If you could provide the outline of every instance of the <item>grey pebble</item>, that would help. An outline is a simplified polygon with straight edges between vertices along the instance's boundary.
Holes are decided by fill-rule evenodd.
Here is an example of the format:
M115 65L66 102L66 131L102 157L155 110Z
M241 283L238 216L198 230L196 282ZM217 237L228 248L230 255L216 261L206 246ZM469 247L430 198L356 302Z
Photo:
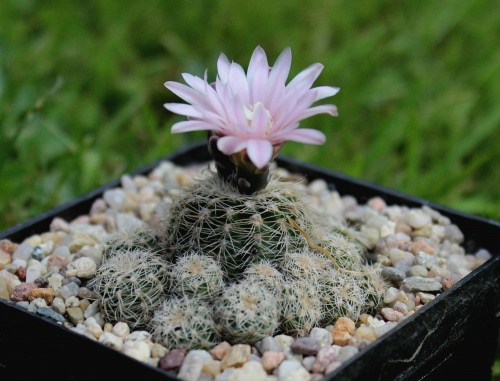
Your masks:
M66 320L62 315L51 309L46 307L41 307L36 310L36 314L38 315L47 317L59 322L63 323L67 321Z
M302 364L309 372L311 371L316 360L316 357L314 356L307 356L302 360Z
M72 296L77 296L80 288L78 284L74 282L72 282L62 286L59 290L59 292L62 298L65 300Z
M431 255L424 252L418 252L414 260L414 264L416 265L420 265L424 267L428 270L433 266L437 266L437 261L435 257Z
M28 309L28 308L30 304L28 301L20 301L16 303L16 305L26 309Z
M85 287L80 287L77 296L81 299L86 299L93 300L97 299L97 294L93 291L92 291Z
M382 277L388 281L392 281L395 282L404 280L406 278L405 273L401 270L397 269L393 267L384 267L382 270Z
M405 273L412 267L413 263L413 258L411 259L406 258L402 258L398 260L395 265L395 268Z
M407 274L409 277L416 276L427 277L428 273L428 272L427 268L421 265L417 265L410 267L408 271L407 270Z
M316 355L319 350L320 350L322 346L318 340L310 337L299 337L292 343L290 347L293 353L300 354L308 356L312 356Z
M65 285L66 285L72 282L76 283L79 286L81 286L81 281L78 277L72 276L63 279L62 284Z
M378 338L382 336L388 332L393 328L397 326L397 323L395 322L386 322L384 325L374 328L373 331L375 335L376 338Z
M360 351L357 347L349 345L346 346L342 347L341 347L338 354L337 358L337 362L338 361L342 363L346 361L350 358L357 354Z
M37 247L34 247L31 253L31 257L36 260L41 261L45 256L45 254L43 250L40 246L35 246Z
M280 346L276 340L272 337L271 336L267 336L255 344L256 347L259 351L262 354L267 351L281 352L282 350Z
M425 278L418 276L415 276L407 278L403 281L403 285L409 290L412 291L423 291L427 292L432 291L437 291L441 290L442 286L440 282L435 279L429 278Z
M362 349L372 343L368 340L369 339L354 336L350 338L348 342L349 345L354 346L361 350Z

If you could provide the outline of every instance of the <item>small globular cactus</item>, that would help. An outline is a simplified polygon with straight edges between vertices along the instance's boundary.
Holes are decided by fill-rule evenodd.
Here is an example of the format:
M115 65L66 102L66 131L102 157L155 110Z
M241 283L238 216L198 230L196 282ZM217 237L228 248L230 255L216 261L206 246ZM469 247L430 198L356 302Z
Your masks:
M188 296L180 297L175 296L164 301L163 305L155 311L149 327L155 341L162 344L169 349L177 348L196 349L209 349L215 345L220 341L220 336L213 319L213 306L203 299L197 298L192 298Z
M154 252L139 250L133 251L122 251L118 252L97 269L96 275L89 285L98 295L103 315L106 320L113 323L120 322L126 322L131 328L140 329L147 326L153 313L161 304L165 298L168 290L168 279L167 262Z
M212 174L196 182L193 186L182 189L174 196L163 224L163 238L167 253L171 253L174 259L181 254L190 250L212 256L221 263L228 276L234 278L245 270L248 265L266 260L276 264L281 262L285 252L297 250L305 245L304 239L297 229L290 226L289 219L303 226L309 223L308 207L295 186L290 183L282 182L276 179L270 181L265 190L249 195L242 194L216 176Z
M283 286L284 278L283 274L279 272L276 268L271 262L267 261L261 261L261 262L252 264L245 269L244 274L245 278L252 282L255 282L264 286L275 295L279 295Z
M235 283L226 290L217 301L215 315L216 322L221 327L223 336L230 342L235 343L244 343L253 344L258 341L267 336L273 336L279 325L279 302L275 296L263 285L250 280L245 280L239 283Z
M141 250L146 251L158 249L157 237L154 231L146 225L139 225L123 230L118 230L109 235L104 243L103 252L103 257L104 261L120 252Z
M381 273L381 269L368 265L363 265L362 270L365 274L360 281L360 287L364 290L366 295L365 306L366 312L370 313L374 313L377 307L379 306L388 287L388 284L382 276Z
M339 317L344 316L356 321L364 308L366 300L366 291L361 287L361 283L364 279L362 275L354 275L347 273L335 268L325 270L322 278L318 282L318 291L321 302L322 315L321 324L324 326L334 324Z
M284 260L281 264L280 269L285 276L296 279L306 279L311 281L315 281L320 277L324 270L326 268L331 266L332 262L322 254L318 254L308 250L307 248L299 252L288 253L284 256Z
M317 285L314 281L306 279L292 279L287 280L284 286L281 299L281 318L280 327L285 333L292 334L297 334L300 336L304 336L314 327L318 325L322 317L321 301L317 289Z
M331 254L335 262L335 266L339 268L351 271L355 271L360 269L365 260L364 251L365 253L365 248L361 244L354 240L349 238L345 235L337 232L332 232L327 234L319 245Z
M224 273L214 258L204 255L198 254L194 252L190 252L178 259L176 263L172 266L170 271L171 279L172 291L180 296L187 295L210 300L216 297L220 293L224 286Z

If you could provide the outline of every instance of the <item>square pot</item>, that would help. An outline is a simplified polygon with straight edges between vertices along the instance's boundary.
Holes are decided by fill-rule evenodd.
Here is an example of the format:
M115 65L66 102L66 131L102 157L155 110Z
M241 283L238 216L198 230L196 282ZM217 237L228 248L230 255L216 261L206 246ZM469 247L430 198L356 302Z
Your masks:
M277 157L277 164L291 171L303 174L310 180L321 178L342 195L353 195L360 204L375 196L383 198L388 205L395 204L417 207L427 205L447 217L463 231L465 237L464 246L469 253L484 247L493 257L382 337L361 351L324 379L329 380L420 380L446 379L460 375L458 379L491 380L491 367L497 347L500 309L500 223L450 209L428 201L288 158ZM125 374L128 380L137 377L149 380L178 380L158 368L154 368L67 329L49 319L29 312L8 300L0 299L0 375L10 375L6 379L44 378L68 380L113 379ZM54 216L69 220L88 212L92 204L106 190L119 186L120 180L115 180L80 197L0 233L0 238L18 242L34 234L47 231ZM196 143L130 174L147 174L163 160L169 160L179 165L202 163L210 160L205 143Z

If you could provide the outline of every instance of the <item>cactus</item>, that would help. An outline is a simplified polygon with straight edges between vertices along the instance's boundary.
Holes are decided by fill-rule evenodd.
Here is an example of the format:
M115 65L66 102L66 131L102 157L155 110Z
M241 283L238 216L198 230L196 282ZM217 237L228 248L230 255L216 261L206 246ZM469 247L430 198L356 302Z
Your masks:
M221 328L224 336L228 341L235 343L244 343L253 344L258 341L267 336L272 336L279 326L279 302L265 286L256 282L249 280L245 280L239 283L235 283L226 290L217 301L215 315L215 319L217 323Z
M375 268L368 265L364 265L363 270L365 274L360 281L360 285L362 289L364 289L366 295L365 306L366 312L370 313L374 313L379 305L388 287L387 283L381 274L381 268Z
M373 312L380 302L382 296L387 286L386 285L380 274L380 270L375 270L367 265L360 265L355 272L346 272L341 269L333 267L325 269L321 277L318 281L318 288L321 301L322 312L323 316L321 322L323 326L334 324L338 318L343 316L348 317L353 320L357 320L362 313Z
M281 310L280 327L285 333L292 334L297 334L304 337L312 328L318 324L322 317L321 301L317 290L318 284L312 280L306 279L295 279L291 278L285 283L282 294L281 303Z
M169 299L164 301L163 305L155 312L149 327L155 341L162 344L166 347L171 349L175 348L198 349L209 349L218 343L220 338L218 331L213 319L213 307L207 302L199 298L192 298L188 296L180 297L173 296Z
M211 257L190 252L179 259L172 267L170 273L171 277L172 291L181 296L187 295L211 300L216 297L221 291L224 286L223 278L224 274L217 262Z
M319 278L323 272L323 269L332 265L331 261L323 255L315 253L307 249L301 250L303 251L292 253L288 253L285 255L280 267L283 274L289 278L300 279L305 279L313 282Z
M167 263L158 255L151 251L135 250L133 251L119 251L98 268L95 278L89 283L89 287L93 289L98 295L103 315L107 321L114 323L122 321L128 323L131 328L138 329L146 327L154 310L160 306L166 296L168 280Z
M354 275L347 273L335 268L325 269L323 276L318 282L318 287L321 303L322 315L321 324L325 326L330 324L334 324L339 317L344 316L356 321L363 310L366 300L366 291L361 287L361 283L364 279L362 275Z
M154 231L146 225L139 224L131 228L123 230L118 230L108 236L104 243L103 254L103 260L105 261L120 252L127 251L143 250L144 251L153 250L153 251L157 249L157 239Z
M365 249L361 244L349 238L345 235L337 232L328 233L319 244L320 246L331 254L335 262L335 266L339 268L351 271L360 271L362 264L364 263L365 257L364 253Z
M224 182L215 175L210 176L198 181L193 186L180 190L174 197L166 218L163 222L164 240L167 252L173 254L174 259L181 253L191 250L213 256L219 261L229 276L234 278L238 274L242 273L249 264L267 260L276 264L281 262L286 251L297 250L306 243L300 233L289 225L288 217L301 225L306 225L310 221L307 204L303 200L294 184L282 182L276 179L271 180L265 190L249 195L240 194L230 185Z
M248 279L250 281L255 282L264 286L275 295L279 295L283 287L284 278L282 274L277 270L273 264L268 261L261 261L261 262L252 264L245 269L244 273L245 279Z

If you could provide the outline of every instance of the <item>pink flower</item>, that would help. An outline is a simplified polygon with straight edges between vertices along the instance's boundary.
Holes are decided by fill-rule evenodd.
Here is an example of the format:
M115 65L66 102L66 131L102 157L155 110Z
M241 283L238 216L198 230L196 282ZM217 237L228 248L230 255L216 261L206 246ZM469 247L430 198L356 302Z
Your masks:
M271 69L264 51L259 45L253 52L246 75L241 66L235 62L230 63L225 55L221 54L218 60L218 75L214 84L208 84L206 71L204 79L186 73L182 75L188 86L180 83L169 81L165 83L165 87L190 104L168 103L164 105L169 111L187 116L189 120L176 123L172 128L172 133L200 130L211 130L220 136L216 147L227 156L245 150L253 164L258 168L263 168L272 160L277 151L275 148L290 140L304 143L323 144L326 136L318 130L303 128L299 129L299 122L311 116L322 113L338 116L336 106L330 104L310 107L317 101L336 94L340 88L327 86L312 88L313 83L322 71L324 65L317 63L312 65L301 72L285 86L291 63L291 50L287 47L280 55Z

